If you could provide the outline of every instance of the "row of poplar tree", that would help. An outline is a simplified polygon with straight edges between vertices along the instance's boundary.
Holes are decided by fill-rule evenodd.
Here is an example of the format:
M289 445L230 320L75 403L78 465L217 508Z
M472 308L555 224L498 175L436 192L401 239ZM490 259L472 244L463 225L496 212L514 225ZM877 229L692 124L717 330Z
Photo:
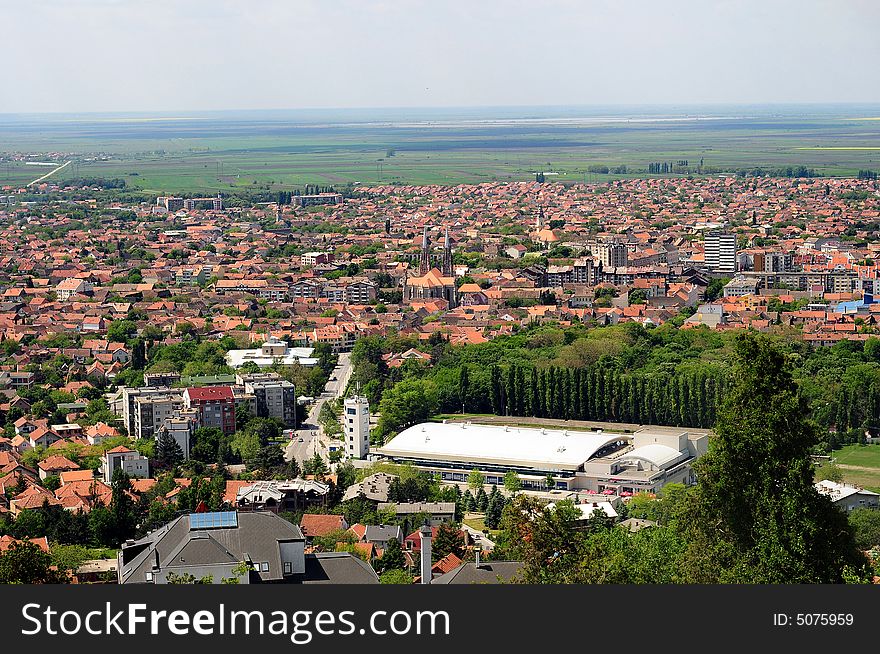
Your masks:
M638 423L707 428L714 426L717 407L730 380L726 375L712 370L678 371L671 374L658 373L650 374L625 373L596 366L581 368L530 368L512 365L504 369L494 365L491 370L491 406L496 415L528 416L549 418Z

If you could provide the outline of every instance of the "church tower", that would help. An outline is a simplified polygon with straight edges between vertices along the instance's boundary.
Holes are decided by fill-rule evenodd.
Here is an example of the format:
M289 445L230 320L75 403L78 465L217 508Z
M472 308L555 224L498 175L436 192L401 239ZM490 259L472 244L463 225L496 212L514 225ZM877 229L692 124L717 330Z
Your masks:
M535 230L539 231L545 228L545 218L542 205L540 206L538 215L536 219Z
M448 230L446 227L445 235L442 271L443 275L448 277L453 275L453 267L452 248Z
M425 225L423 232L422 248L421 249L419 273L422 276L426 275L430 269L430 254L428 238L428 229Z

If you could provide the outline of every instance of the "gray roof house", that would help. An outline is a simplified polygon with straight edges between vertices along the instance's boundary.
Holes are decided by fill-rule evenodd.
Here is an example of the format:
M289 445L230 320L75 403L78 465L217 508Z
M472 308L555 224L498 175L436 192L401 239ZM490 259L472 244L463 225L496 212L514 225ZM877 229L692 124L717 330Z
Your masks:
M197 513L181 516L138 540L126 542L118 554L118 584L148 583L166 584L170 575L191 575L199 580L209 575L217 585L225 578L237 577L243 561L249 565L250 573L239 578L239 583L310 583L310 577L325 583L355 583L347 580L353 577L367 579L358 559L350 555L347 561L335 560L324 565L319 555L307 557L304 553L305 539L299 527L270 512L257 511L241 512L229 512ZM363 581L359 583L379 583L373 572L374 581Z
M401 545L405 537L400 526L380 525L366 525L363 540L364 542L371 543L380 549L385 549L392 538L397 540Z
M326 553L308 554L305 558L305 572L302 583L307 584L378 584L379 580L376 572L370 565L361 559L346 552L324 552Z
M445 522L454 522L456 506L454 502L416 502L394 503L389 502L378 504L378 511L392 510L399 517L412 517L422 514L430 516L430 526L438 526Z
M510 583L523 566L523 562L513 561L485 561L480 563L466 562L449 572L436 577L432 580L430 584L493 584Z

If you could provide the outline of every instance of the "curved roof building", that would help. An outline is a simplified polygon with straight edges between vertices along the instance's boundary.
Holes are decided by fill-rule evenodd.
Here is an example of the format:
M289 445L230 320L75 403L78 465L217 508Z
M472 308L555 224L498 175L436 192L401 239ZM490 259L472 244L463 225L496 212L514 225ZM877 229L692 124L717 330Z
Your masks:
M479 424L467 422L444 423L426 422L409 427L374 453L398 463L411 464L440 476L442 482L465 483L471 470L476 469L483 473L487 484L500 484L508 471L516 471L525 489L548 490L548 476L553 477L553 488L561 490L584 490L606 494L654 492L669 482L690 483L694 480L690 464L705 451L708 438L707 431L645 425L632 433L616 433L597 429L591 431Z
M466 422L446 423L427 422L415 425L404 430L387 444L378 450L379 454L398 461L460 464L471 470L474 466L496 468L503 470L515 469L539 472L576 472L589 459L607 454L624 446L627 440L624 435L598 431L582 431L476 424Z

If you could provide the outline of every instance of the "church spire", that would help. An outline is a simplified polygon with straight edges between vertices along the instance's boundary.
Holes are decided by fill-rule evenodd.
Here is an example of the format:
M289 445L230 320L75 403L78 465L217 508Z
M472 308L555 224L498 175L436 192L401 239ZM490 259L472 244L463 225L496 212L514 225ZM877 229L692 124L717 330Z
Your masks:
M453 271L452 248L448 228L448 226L445 231L444 251L443 260L443 268L442 272L444 276L453 276Z
M430 255L428 237L428 227L424 226L420 260L420 276L426 275L430 269Z
M539 211L538 215L536 219L536 231L539 231L543 229L545 225L545 218L543 208L543 206L539 206Z

